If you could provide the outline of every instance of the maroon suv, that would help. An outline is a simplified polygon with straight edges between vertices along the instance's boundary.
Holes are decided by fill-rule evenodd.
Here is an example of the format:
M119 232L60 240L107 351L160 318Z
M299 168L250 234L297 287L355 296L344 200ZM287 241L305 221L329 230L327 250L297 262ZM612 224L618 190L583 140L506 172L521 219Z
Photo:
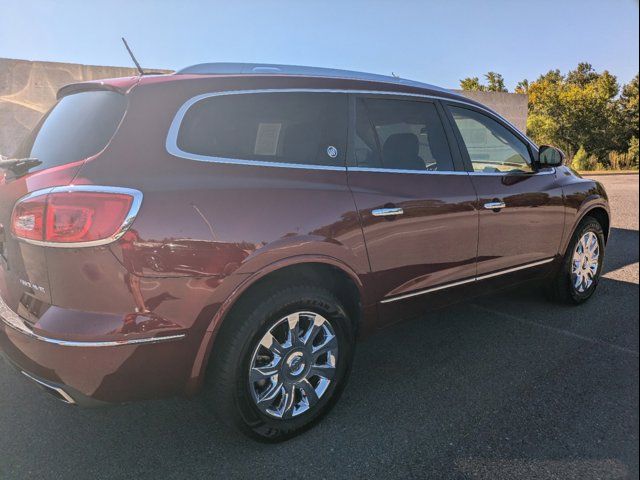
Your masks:
M137 77L73 84L60 89L56 105L47 113L12 158L0 161L0 345L5 357L26 376L60 399L72 404L113 403L204 391L221 419L258 438L281 440L301 431L326 413L345 387L356 338L436 306L527 280L542 279L553 298L577 304L589 299L598 284L610 223L606 192L601 185L564 166L562 152L552 147L539 147L492 110L449 91L408 80L348 71L270 65L202 64L168 75Z

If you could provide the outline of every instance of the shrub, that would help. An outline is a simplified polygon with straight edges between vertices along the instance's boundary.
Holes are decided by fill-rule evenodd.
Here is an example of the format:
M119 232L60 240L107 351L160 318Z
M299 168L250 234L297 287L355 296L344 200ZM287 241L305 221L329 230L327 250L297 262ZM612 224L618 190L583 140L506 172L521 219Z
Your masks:
M639 141L638 137L632 137L630 143L629 148L627 153L628 157L628 164L629 168L633 168L637 169L639 165Z
M594 156L587 153L583 147L580 147L576 153L572 160L571 166L576 170L580 170L585 171L594 170L598 169L598 164L597 160Z
M629 146L627 151L623 153L615 152L611 152L609 155L609 160L613 169L630 170L638 169L639 165L639 152L638 137L633 136L630 141Z

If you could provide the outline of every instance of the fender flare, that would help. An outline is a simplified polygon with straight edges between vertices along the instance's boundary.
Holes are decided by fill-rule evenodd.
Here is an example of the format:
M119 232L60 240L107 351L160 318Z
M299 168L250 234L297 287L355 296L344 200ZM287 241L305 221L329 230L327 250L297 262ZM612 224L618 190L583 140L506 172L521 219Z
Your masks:
M609 231L610 229L611 217L609 205L601 195L591 195L585 199L578 209L574 218L574 221L571 227L567 232L567 234L563 240L560 251L563 258L566 254L566 251L569 245L570 241L578 226L589 213L596 209L601 208L605 211L609 220ZM606 232L607 239L609 236L609 232Z
M347 264L331 256L302 254L274 262L247 276L232 292L224 301L213 316L204 334L194 359L190 376L187 381L185 392L189 396L193 396L200 390L203 384L207 365L218 333L225 319L236 303L249 288L262 278L283 268L292 266L312 263L329 265L337 268L349 276L357 287L361 298L365 298L365 288L358 274Z

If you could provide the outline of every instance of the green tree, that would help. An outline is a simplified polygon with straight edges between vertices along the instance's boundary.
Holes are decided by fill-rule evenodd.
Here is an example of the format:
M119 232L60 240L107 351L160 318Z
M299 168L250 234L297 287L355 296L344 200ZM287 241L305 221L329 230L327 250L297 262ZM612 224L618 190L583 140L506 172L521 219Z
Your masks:
M502 75L498 73L494 72L488 72L485 76L488 83L487 90L493 92L509 92L505 86L504 79Z
M595 71L590 63L582 62L578 64L577 68L569 73L566 78L567 83L576 85L583 88L589 84L593 82L598 80L599 74Z
M559 84L565 81L565 77L561 73L559 69L551 70L544 74L539 77L538 82L543 81L547 82L551 84Z
M631 82L623 86L622 92L619 101L621 112L625 126L626 133L629 137L629 142L634 136L636 139L640 136L639 127L640 123L639 112L639 77L638 73Z
M628 139L625 143L619 133L622 122L619 105L616 100L619 90L616 77L605 71L601 73L595 72L589 63L580 63L577 68L564 76L557 70L553 70L541 76L529 85L529 115L527 126L529 134L538 142L555 144L566 151L571 158L582 147L588 156L594 155L603 165L608 165L608 154L612 151L626 151L628 147Z
M636 170L639 166L640 154L639 145L639 141L638 137L632 137L629 143L629 149L627 153L628 157L628 161L629 167L636 168Z
M529 80L525 79L517 83L515 90L514 91L514 92L520 94L528 94L529 88Z
M594 158L588 155L584 148L580 147L573 158L571 164L572 168L576 170L586 171L595 169L597 165L597 160Z
M460 80L460 86L462 90L469 91L486 91L487 87L481 84L478 77L467 77L467 78Z
M460 80L460 86L462 90L469 91L481 91L504 92L508 91L505 85L503 76L496 72L488 72L484 76L488 84L482 84L478 77L468 77Z

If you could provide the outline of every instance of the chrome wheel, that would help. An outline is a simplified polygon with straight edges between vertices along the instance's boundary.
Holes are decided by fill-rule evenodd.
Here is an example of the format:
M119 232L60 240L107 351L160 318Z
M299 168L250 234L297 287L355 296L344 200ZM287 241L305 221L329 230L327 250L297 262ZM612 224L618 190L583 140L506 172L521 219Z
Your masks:
M588 231L581 238L577 244L574 251L572 261L572 274L571 278L574 289L579 293L583 293L591 287L595 280L598 273L599 266L600 248L598 238L594 232Z
M260 411L269 416L280 419L286 419L298 416L313 407L326 392L334 377L338 355L338 342L333 328L327 319L316 313L304 311L293 313L279 320L260 340L253 353L248 374L250 391L254 402Z

